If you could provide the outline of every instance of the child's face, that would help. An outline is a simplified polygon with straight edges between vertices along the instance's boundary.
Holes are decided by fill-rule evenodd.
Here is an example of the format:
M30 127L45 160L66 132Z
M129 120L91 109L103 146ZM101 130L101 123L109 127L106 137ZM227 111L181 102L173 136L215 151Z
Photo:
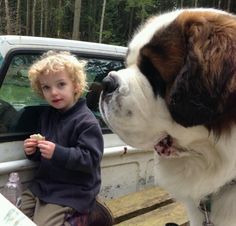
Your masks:
M39 80L44 97L47 102L53 107L62 111L64 111L68 109L74 105L75 101L75 96L76 90L75 86L66 71L62 71L60 72L45 74L40 75Z

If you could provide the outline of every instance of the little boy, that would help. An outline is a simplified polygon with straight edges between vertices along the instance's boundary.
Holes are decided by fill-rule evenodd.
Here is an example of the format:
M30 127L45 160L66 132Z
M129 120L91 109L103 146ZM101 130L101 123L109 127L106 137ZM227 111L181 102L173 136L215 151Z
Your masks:
M84 71L84 63L78 61L76 57L67 52L58 52L49 51L41 59L31 66L29 73L29 77L33 90L48 102L49 106L47 110L41 116L39 132L45 139L36 139L33 135L24 141L24 151L28 159L35 161L39 161L39 167L33 180L29 187L22 195L22 203L21 210L39 226L57 226L68 225L87 226L88 222L89 214L95 204L96 198L101 186L100 163L103 155L103 139L100 127L96 119L92 113L88 108L85 101L81 96L86 89L86 77Z

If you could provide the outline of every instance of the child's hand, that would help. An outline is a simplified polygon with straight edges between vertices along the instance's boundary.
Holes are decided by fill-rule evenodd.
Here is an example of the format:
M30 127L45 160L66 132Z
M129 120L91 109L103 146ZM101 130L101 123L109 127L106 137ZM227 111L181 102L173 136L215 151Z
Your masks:
M24 146L24 151L26 154L27 155L31 155L35 153L36 151L37 145L38 143L36 139L29 138L25 140L24 143L23 148Z
M40 140L42 141L38 141L38 147L40 150L42 156L47 159L51 159L53 155L55 148L55 144L52 142L44 140Z

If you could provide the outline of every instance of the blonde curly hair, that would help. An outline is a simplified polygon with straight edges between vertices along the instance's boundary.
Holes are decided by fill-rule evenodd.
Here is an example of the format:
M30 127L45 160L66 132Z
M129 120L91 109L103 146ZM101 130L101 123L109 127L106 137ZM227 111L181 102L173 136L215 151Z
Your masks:
M43 74L56 73L64 70L69 74L70 78L77 89L77 93L75 95L75 99L78 100L83 93L83 92L87 91L87 83L86 78L85 69L86 62L84 61L80 61L73 55L68 52L64 51L57 52L51 50L43 54L41 58L32 65L29 70L28 75L31 85L32 89L40 96L44 99L44 97L39 80L39 76Z

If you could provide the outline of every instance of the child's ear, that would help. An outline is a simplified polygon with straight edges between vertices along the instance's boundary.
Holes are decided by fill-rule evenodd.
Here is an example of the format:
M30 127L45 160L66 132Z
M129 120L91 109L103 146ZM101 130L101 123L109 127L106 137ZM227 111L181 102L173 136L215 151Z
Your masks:
M81 88L79 84L75 84L74 87L75 94L76 93L80 93Z

